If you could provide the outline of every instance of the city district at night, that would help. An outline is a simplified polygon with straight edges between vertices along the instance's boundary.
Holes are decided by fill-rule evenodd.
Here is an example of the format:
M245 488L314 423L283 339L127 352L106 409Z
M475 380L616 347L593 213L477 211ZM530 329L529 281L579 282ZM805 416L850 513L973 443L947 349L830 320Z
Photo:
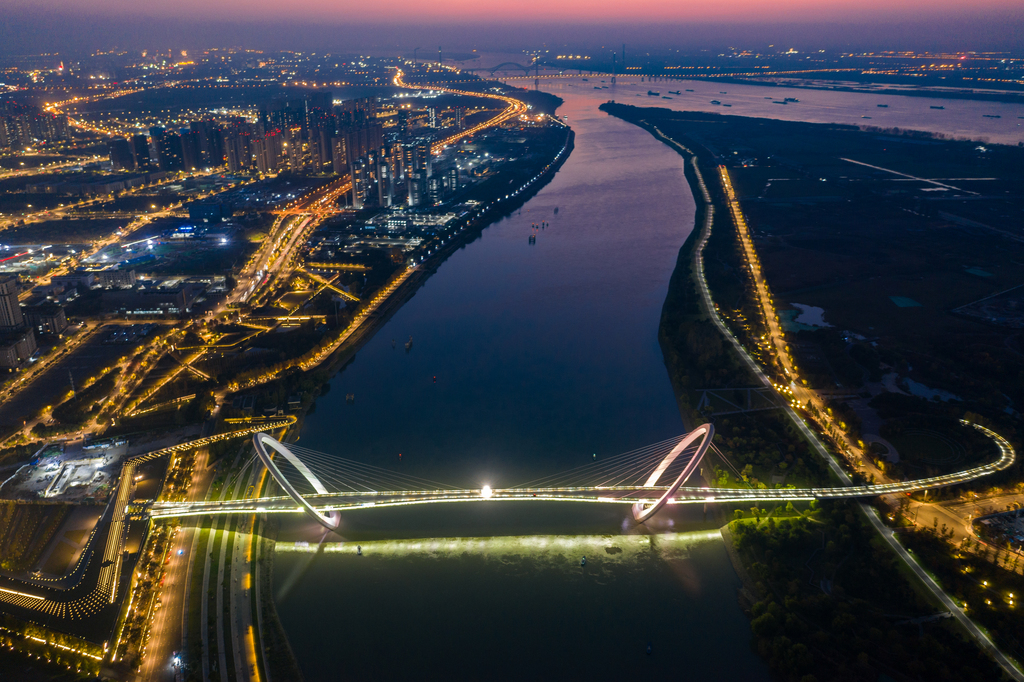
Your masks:
M365 680L679 679L799 682L1024 681L1024 156L1024 10L1003 0L963 8L946 3L690 4L503 5L483 0L438 8L400 1L386 7L312 0L287 10L265 0L179 4L9 0L0 32L0 677L3 681L254 682Z

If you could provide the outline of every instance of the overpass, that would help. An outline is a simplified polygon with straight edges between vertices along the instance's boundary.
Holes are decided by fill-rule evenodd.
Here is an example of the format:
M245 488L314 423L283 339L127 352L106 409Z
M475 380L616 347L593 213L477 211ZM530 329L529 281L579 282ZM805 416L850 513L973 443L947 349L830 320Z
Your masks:
M993 440L1000 456L993 462L954 473L920 479L869 485L803 488L717 488L684 486L713 444L714 427L707 423L682 436L523 485L504 488L460 488L431 482L277 441L261 431L253 436L256 453L285 494L244 500L154 503L149 511L153 519L240 513L306 513L329 529L337 528L342 513L401 506L443 503L479 503L496 501L588 503L630 505L634 521L644 523L666 505L724 503L752 503L864 498L938 488L972 481L1012 466L1016 455L1009 442L986 427L961 420L964 427L974 428Z

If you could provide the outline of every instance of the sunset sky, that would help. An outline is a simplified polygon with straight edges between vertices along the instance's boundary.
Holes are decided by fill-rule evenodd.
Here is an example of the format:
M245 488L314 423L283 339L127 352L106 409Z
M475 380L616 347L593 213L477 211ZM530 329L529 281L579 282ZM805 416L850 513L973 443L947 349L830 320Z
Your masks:
M955 50L962 49L1024 50L1024 1L1020 0L823 0L562 0L389 0L373 2L362 0L189 0L0 0L0 53L23 54L47 50L58 51L161 46L198 47L241 45L271 49L331 50L373 48L410 50L419 45L445 45L447 49L520 49L527 46L589 46L626 42L634 46L684 48L781 43L802 48Z
M385 3L347 0L177 0L173 2L154 2L150 0L3 0L1 4L10 8L64 14L74 13L128 17L211 18L249 21L282 20L329 20L406 22L411 21L560 21L601 22L627 20L648 22L713 21L750 21L923 20L949 20L958 17L972 17L991 12L1024 15L1021 0L936 0L928 3L917 0L742 0L723 1L719 0L568 0L561 2L546 0L390 0Z

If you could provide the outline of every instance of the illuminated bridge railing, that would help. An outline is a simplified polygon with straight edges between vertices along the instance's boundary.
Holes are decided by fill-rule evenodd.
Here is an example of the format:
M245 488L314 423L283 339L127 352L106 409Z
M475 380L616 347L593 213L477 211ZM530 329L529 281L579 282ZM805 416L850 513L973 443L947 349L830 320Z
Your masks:
M909 481L847 487L736 489L681 486L689 474L684 470L673 485L556 485L490 489L469 489L443 488L431 490L354 490L303 495L303 499L317 514L422 504L495 501L543 501L639 505L641 510L649 509L661 499L668 505L843 499L872 497L889 494L900 494L969 482L1007 468L1015 461L1016 453L1008 441L986 427L964 421L964 425L980 430L996 444L1000 455L996 461L959 472ZM221 502L155 503L150 510L152 518L163 518L238 513L295 513L309 510L287 495ZM684 469L692 471L700 458L692 455ZM647 454L648 459L664 458L663 450L655 450L653 455Z

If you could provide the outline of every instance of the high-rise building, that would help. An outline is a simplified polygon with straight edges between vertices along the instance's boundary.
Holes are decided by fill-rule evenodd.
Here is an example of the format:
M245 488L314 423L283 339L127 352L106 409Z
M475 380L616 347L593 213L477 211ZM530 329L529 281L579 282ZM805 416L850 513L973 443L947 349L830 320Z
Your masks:
M285 153L289 168L296 170L300 169L307 165L307 160L305 152L305 146L302 131L302 126L299 124L293 124L284 130L285 138Z
M407 205L412 206L421 205L427 192L427 181L431 175L430 158L430 148L429 144L406 145L403 151L404 157L403 162L405 173L407 196Z
M153 167L150 156L150 149L147 136L143 134L135 134L131 139L132 152L135 168L139 170L151 170Z
M366 157L384 147L383 128L380 124L373 123L344 128L343 132L349 161L356 158Z
M204 151L206 165L212 168L223 166L226 162L224 150L223 131L219 125L212 125L209 129L206 137L207 143L207 147Z
M334 135L337 125L333 107L333 99L330 92L322 91L307 94L305 100L305 123L311 139L313 135L313 130L325 131L325 141Z
M310 128L309 132L310 148L310 155L316 172L324 172L324 167L333 163L331 139L335 136L333 128L320 127L322 128Z
M12 275L0 276L0 333L6 333L24 330L25 323L18 298L18 278Z
M338 128L356 127L376 122L377 104L376 98L369 97L342 101L337 109L338 123Z
M169 133L162 127L155 127L150 129L151 138L156 151L158 166L160 170L168 171L181 170L184 166L181 140L180 136Z
M117 170L134 170L136 166L131 144L124 138L116 137L111 140L109 146L109 154L112 166Z
M408 135L408 124L409 112L405 109L399 109L397 115L397 125L400 138L404 140Z
M343 175L348 172L348 158L345 137L335 137L331 139L332 159L332 170L335 175Z
M0 338L0 367L11 368L18 367L28 360L35 352L37 347L33 331L30 329L18 332Z
M277 172L282 164L283 154L286 149L284 135L280 130L275 129L262 136L256 136L252 142L253 153L257 168L261 174L266 174Z
M352 188L352 207L356 209L361 209L365 205L368 190L369 180L367 176L368 166L364 159L356 159L350 164L350 168Z
M442 203L444 187L443 178L435 175L427 180L428 192L428 197L430 204L435 205Z
M29 359L37 348L34 333L27 326L18 299L18 280L16 276L7 275L0 277L0 367L14 368Z
M383 155L379 155L376 164L376 177L378 192L377 201L380 206L388 207L392 206L394 189L393 176L391 172L389 159Z
M223 146L219 127L215 121L202 120L190 122L190 131L196 134L199 147L200 164L205 167L216 167L224 164Z
M250 149L251 131L249 126L245 124L236 124L224 132L223 138L224 152L229 172L238 172L250 166L252 154Z
M431 106L427 108L428 124L429 128L435 129L439 127L437 107Z
M461 131L464 130L464 123L465 107L457 106L453 110L454 126L457 131Z
M199 132L192 130L182 130L179 136L182 152L182 165L186 171L194 171L203 167L203 162L200 141L200 136Z
M30 147L34 142L32 134L29 115L25 114L11 117L9 120L9 130L12 141L12 146L16 148L23 148Z
M304 128L306 124L306 102L302 99L275 99L260 109L259 123L263 125L265 129L280 128L286 128L297 124Z

